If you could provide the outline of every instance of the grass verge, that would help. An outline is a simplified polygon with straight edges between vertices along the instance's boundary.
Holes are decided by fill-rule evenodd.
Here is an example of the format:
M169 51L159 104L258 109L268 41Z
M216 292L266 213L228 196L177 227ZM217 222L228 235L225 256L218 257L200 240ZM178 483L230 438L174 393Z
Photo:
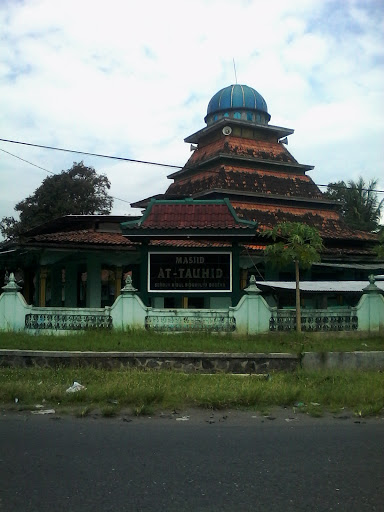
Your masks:
M199 407L216 409L233 408L251 408L263 410L273 406L295 406L302 411L319 417L323 411L336 411L344 408L353 410L357 416L377 415L384 410L384 373L371 371L361 372L336 371L316 372L275 373L268 379L253 376L184 374L168 371L146 371L130 370L112 371L89 368L72 369L68 368L54 369L33 368L29 369L0 369L0 404L9 409L22 410L36 409L36 405L59 410L76 409L79 416L86 416L94 408L99 408L104 416L113 416L125 407L130 407L135 415L150 414L156 410L189 407ZM74 380L87 388L76 393L65 393Z
M23 333L0 332L0 348L7 349L102 351L158 351L232 352L279 352L300 353L304 351L355 351L384 350L384 335L378 336L363 337L360 333L345 333L341 336L336 333L306 334L288 333L277 333L254 336L241 336L201 333L168 334L148 332L143 330L121 331L108 331L94 330L65 335L30 335Z

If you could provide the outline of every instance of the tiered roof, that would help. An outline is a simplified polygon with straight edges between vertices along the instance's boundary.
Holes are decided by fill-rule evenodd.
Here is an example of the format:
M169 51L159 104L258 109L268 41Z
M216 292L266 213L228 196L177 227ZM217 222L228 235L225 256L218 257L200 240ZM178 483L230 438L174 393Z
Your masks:
M267 242L261 232L285 221L305 223L318 229L326 247L322 255L338 258L355 255L359 258L372 257L371 244L377 240L376 235L350 229L341 218L336 202L326 199L311 178L306 174L313 166L300 164L289 152L282 138L292 134L294 130L268 124L270 119L264 99L258 101L258 93L247 86L233 85L217 93L210 104L206 118L208 125L184 140L195 145L192 154L183 168L168 177L174 180L165 193L136 202L131 206L148 208L142 217L108 216L108 220L102 216L66 216L26 233L25 245L57 247L76 247L134 249L143 239L152 246L205 247L227 247L235 239L242 241L245 251L262 252Z
M275 170L269 171L264 169L244 167L244 165L229 165L223 164L209 169L196 171L185 177L176 180L168 189L163 197L192 197L196 198L210 195L221 192L229 196L233 195L263 197L271 198L275 196L283 198L289 197L304 200L321 198L321 194L318 188L309 177L300 173L284 173Z
M301 222L316 228L324 240L327 249L361 252L363 242L365 251L369 252L368 245L378 239L374 234L353 230L346 225L339 212L337 202L325 198L319 188L307 174L314 166L299 164L286 147L286 140L282 141L280 137L292 134L294 130L269 125L268 120L263 122L249 122L246 117L249 111L245 108L234 114L235 107L216 121L212 116L215 112L209 112L209 123L207 127L186 138L185 142L194 142L193 153L183 168L169 176L174 181L163 195L156 198L172 200L185 198L202 199L228 198L239 219L258 223L259 241L256 235L254 247L265 247L265 241L260 235L266 229L270 229L280 222ZM132 206L146 206L150 199L145 199Z
M155 239L159 238L163 239L203 238L247 238L254 237L257 227L256 222L238 218L228 199L215 200L211 201L205 200L201 201L187 199L185 200L152 200L143 216L138 220L122 223L123 234L132 240L147 238Z

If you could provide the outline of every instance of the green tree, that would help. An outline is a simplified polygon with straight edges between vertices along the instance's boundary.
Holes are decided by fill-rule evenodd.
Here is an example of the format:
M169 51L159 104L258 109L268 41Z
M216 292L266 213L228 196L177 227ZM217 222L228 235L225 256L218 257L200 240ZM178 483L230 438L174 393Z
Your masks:
M323 248L323 243L318 231L314 228L302 223L294 222L283 222L277 224L273 229L264 231L264 235L272 239L275 243L268 245L264 252L266 260L271 262L275 266L280 267L284 267L293 263L295 270L296 292L296 330L301 333L301 318L300 295L300 289L299 285L300 279L300 269L304 269L309 268L315 262L320 261L320 253Z
M381 227L379 235L379 244L376 250L378 259L379 258L384 258L384 227Z
M359 177L357 181L350 180L347 184L343 181L328 184L325 196L339 202L341 206L341 213L348 226L354 229L370 232L379 230L380 225L380 218L384 204L384 199L379 201L377 192L375 190L378 183L378 179L373 179L366 184L363 178Z
M55 175L47 177L32 195L16 204L15 211L19 212L20 221L12 217L4 217L0 222L0 231L6 239L16 238L26 231L40 224L64 215L103 214L109 214L114 200L107 192L110 188L110 182L106 176L97 174L94 168L86 166L82 162L73 164L72 168Z

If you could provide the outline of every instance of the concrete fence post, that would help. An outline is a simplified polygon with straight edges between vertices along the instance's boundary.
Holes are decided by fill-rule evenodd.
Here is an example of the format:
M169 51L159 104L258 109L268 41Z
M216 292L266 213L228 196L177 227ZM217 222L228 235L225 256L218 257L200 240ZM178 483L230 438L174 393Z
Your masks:
M375 279L372 274L369 278L370 284L363 289L363 294L356 308L356 312L358 319L358 331L367 331L372 333L384 331L384 298L381 290L375 284Z
M23 296L19 291L21 288L15 281L14 273L11 273L7 284L2 287L3 292L0 298L0 330L13 331L19 331L24 329L25 325L25 317L32 307L28 306Z
M261 295L261 290L257 287L255 277L251 275L249 286L245 289L246 295L243 296L238 305L231 309L236 320L236 330L240 333L251 334L265 333L269 332L269 325L271 314L271 309Z
M145 326L145 319L147 315L147 308L136 294L137 289L132 286L132 279L129 274L125 282L125 286L121 289L121 293L111 308L111 313L114 328L122 329L129 328L136 328L143 329Z

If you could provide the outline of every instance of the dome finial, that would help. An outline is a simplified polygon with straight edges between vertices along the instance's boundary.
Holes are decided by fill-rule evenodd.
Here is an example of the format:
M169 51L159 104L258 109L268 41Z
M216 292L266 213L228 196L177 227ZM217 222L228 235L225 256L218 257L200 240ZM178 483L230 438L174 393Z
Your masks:
M236 69L235 60L233 56L234 75L235 73L235 81L236 85L238 83L237 80L237 76Z

